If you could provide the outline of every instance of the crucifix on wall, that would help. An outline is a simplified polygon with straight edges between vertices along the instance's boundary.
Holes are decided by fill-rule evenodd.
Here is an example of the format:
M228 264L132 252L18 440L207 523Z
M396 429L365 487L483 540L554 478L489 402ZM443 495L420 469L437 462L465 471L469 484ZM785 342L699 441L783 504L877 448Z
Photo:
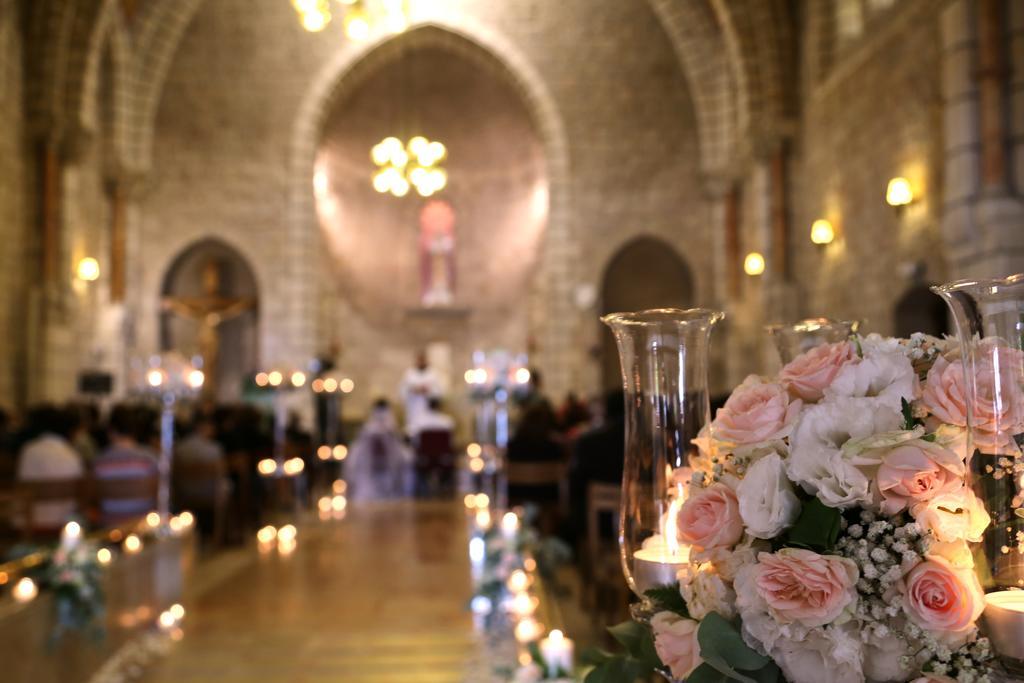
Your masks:
M203 361L203 370L205 377L203 388L203 398L213 400L217 397L218 367L220 340L220 328L226 322L241 315L255 307L256 301L253 297L231 297L223 295L221 291L221 267L216 259L211 258L204 264L202 272L202 296L165 296L162 301L162 309L198 324L197 339L198 351Z

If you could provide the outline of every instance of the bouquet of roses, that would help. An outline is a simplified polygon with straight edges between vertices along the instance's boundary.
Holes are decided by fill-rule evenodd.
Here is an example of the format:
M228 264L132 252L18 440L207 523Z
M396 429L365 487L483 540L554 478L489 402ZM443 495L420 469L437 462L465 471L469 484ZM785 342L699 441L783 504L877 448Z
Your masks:
M101 585L102 571L96 557L96 545L76 537L70 541L66 536L52 556L44 578L46 585L53 591L56 616L50 642L57 642L67 631L82 631L98 638L103 635L104 597Z
M968 543L978 542L991 519L967 483L967 407L963 364L955 341L918 335L902 340L873 335L813 348L784 366L775 378L749 377L737 387L697 442L699 452L687 477L685 500L671 508L679 541L690 546L690 565L678 574L678 599L664 589L649 592L657 611L650 623L656 655L675 680L770 682L782 677L793 683L859 683L863 681L987 681L992 661L989 643L977 631L984 600ZM985 432L994 415L972 415L976 444L988 451L1019 457L1016 444ZM975 367L980 394L1000 365L1001 354L1018 352L993 346ZM1013 423L1024 433L1024 415L1000 415L1001 424ZM1007 400L1007 411L1024 404L1022 400Z

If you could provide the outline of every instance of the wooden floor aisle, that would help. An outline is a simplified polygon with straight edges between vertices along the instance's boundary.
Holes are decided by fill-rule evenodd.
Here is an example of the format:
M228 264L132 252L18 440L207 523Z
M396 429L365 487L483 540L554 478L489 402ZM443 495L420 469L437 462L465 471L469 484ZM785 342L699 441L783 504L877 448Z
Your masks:
M466 669L476 649L471 620L465 610L470 590L463 510L449 503L400 501L353 508L345 520L300 526L297 550L289 556L246 554L235 571L223 572L186 606L185 637L142 678L145 683L266 683L389 682L452 683L471 679Z

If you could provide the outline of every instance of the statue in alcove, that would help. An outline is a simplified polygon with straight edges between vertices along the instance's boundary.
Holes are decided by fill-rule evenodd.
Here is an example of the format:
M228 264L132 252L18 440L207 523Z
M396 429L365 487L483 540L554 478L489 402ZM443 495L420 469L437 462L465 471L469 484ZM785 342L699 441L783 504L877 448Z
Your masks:
M454 212L450 204L442 200L431 200L422 208L420 215L420 238L419 245L421 265L421 304L426 307L450 306L454 302L455 272L454 254L455 250Z
M256 310L256 297L229 293L224 290L227 272L238 270L243 275L242 280L250 280L244 261L237 267L230 264L231 258L242 258L232 252L199 256L194 249L188 251L170 271L161 304L165 314L163 348L180 350L188 355L196 354L202 358L204 376L203 398L212 401L236 398L235 391L225 392L221 382L238 380L253 369L248 367L237 367L239 362L250 363L243 357L253 355L245 352L252 344L247 338L253 325L231 324ZM204 245L214 252L228 250L224 245ZM224 346L234 349L233 353L222 356L221 350ZM242 282L243 289L249 289L246 282Z

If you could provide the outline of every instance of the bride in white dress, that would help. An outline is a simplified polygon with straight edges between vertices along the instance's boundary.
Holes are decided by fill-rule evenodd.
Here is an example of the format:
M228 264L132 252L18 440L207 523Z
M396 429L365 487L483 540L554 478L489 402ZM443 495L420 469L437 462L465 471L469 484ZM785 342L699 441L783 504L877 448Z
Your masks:
M347 465L350 496L355 501L391 498L406 495L410 489L413 460L412 451L406 446L398 429L396 420L387 402L382 399L376 402L370 415L364 424L350 452Z

